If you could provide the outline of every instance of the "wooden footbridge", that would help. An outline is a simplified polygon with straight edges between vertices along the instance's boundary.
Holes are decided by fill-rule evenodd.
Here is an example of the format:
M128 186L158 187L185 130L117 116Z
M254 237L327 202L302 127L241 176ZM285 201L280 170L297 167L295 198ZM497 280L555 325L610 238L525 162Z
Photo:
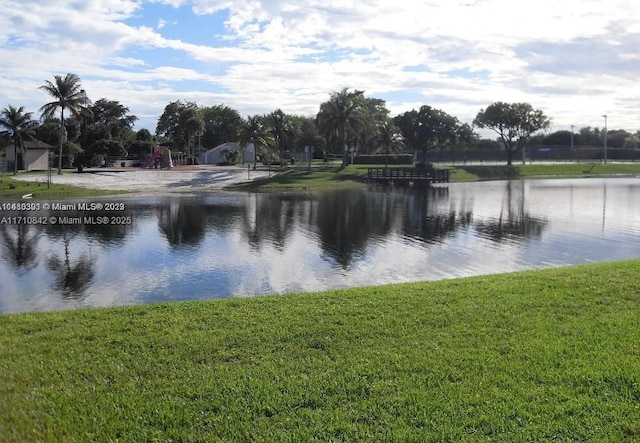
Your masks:
M427 186L433 183L449 183L449 169L417 168L368 168L367 177L367 182L400 185Z

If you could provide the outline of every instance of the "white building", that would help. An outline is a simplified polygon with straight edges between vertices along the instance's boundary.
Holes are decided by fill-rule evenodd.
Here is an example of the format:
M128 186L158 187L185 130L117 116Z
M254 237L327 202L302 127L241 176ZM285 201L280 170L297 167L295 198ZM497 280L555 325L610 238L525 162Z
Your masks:
M240 154L239 163L250 163L254 161L254 146L252 143L248 143L242 150L235 142L228 142L201 153L198 158L200 164L206 164L213 165L225 162L226 160L222 152L223 150L227 149L239 152Z
M49 163L49 151L54 149L54 147L46 143L35 140L33 141L23 141L25 148L24 160L20 147L17 151L18 170L34 171L35 170L47 170ZM13 142L3 148L5 154L6 164L5 166L7 171L13 171L15 162L15 151Z

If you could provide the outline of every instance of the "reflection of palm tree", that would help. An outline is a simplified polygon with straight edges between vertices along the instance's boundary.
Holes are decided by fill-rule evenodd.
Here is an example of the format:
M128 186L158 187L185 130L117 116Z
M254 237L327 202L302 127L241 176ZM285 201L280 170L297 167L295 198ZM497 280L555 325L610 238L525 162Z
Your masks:
M15 237L11 235L9 226L2 225L0 228L1 237L6 253L4 255L9 263L15 268L29 270L36 266L38 261L37 252L38 232L33 232L30 236L31 225L23 224L13 225L16 234Z
M59 155L58 174L62 174L62 162L64 138L64 113L65 109L69 109L73 115L79 113L85 106L88 102L87 96L81 86L80 80L78 76L69 72L64 78L58 75L54 76L55 84L47 80L40 88L54 98L54 101L43 105L40 109L44 118L51 118L60 108L60 128Z
M377 237L385 236L390 226L383 214L384 200L377 197L358 190L352 192L324 193L318 198L317 215L317 225L322 248L327 255L331 257L344 269L349 268L354 260L365 253L368 243Z
M203 208L195 204L173 203L158 207L158 223L167 240L172 246L189 245L197 246L201 242L204 237L206 229L206 214Z
M527 239L531 237L539 237L544 230L547 224L547 220L531 216L526 210L525 201L525 186L524 181L519 181L521 188L520 190L514 190L514 181L509 181L506 185L506 201L502 204L506 206L506 216L503 209L497 219L484 222L478 222L476 228L479 232L484 234L495 241L501 241L507 239Z
M71 239L69 235L66 231L63 235L64 253L64 261L57 257L50 257L48 261L48 267L56 276L55 282L58 289L62 291L63 296L71 298L81 298L84 294L91 282L95 273L93 267L92 256L82 253L72 266L70 255L69 247Z
M449 201L449 190L445 187L431 187L418 192L408 191L399 206L394 212L398 213L402 228L403 235L413 239L432 244L439 243L456 232L470 225L473 217L472 211L462 209L458 211L450 205L440 204Z
M255 195L255 204L251 205L247 205L243 220L243 225L242 229L248 240L249 244L257 250L259 250L262 243L271 242L278 250L283 250L286 244L288 238L293 231L293 227L295 223L295 213L298 206L295 197L278 199L268 198L259 195Z

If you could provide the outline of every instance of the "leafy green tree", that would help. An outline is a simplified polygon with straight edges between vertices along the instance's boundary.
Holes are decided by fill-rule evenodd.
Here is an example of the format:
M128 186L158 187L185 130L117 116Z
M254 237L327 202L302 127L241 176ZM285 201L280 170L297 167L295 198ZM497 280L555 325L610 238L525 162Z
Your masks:
M135 140L131 144L128 150L130 155L135 155L141 157L152 152L152 150L155 145L154 138L150 131L146 128L142 128L135 133Z
M465 128L461 125L457 118L443 111L424 104L419 110L412 110L399 115L394 118L394 122L400 129L408 145L413 148L422 152L423 161L427 151L439 148L455 145L459 139Z
M18 149L20 149L24 160L25 151L23 139L32 140L35 136L35 127L36 123L31 119L32 112L25 112L24 107L17 108L11 105L0 112L0 126L6 128L9 136L11 137L14 145L14 175L17 174L18 166Z
M635 132L637 133L631 134L626 138L626 139L623 146L625 148L632 149L636 149L640 148L640 131Z
M300 152L304 151L305 147L311 147L316 152L322 152L326 150L326 139L320 135L319 129L317 125L316 118L308 116L293 115L292 118L298 134L295 140L295 149Z
M149 130L145 128L142 128L136 132L136 140L143 141L149 141L149 142L153 140L153 136Z
M192 102L175 101L168 104L159 119L156 128L156 135L162 136L169 140L179 149L186 152L191 162L195 162L194 158L195 152L195 137L202 134L204 126L201 115L199 113L198 106Z
M239 140L238 144L244 148L248 143L252 143L254 147L254 163L253 168L255 171L257 164L257 157L259 149L264 154L274 142L270 135L268 130L263 123L261 116L258 115L248 116L241 126L238 135Z
M278 109L272 112L265 117L265 123L275 142L276 147L279 152L280 161L283 162L284 155L283 155L287 145L291 146L294 144L286 142L293 142L298 134L298 131L291 116L284 113L282 110Z
M138 117L129 113L129 109L118 101L101 98L90 106L91 114L87 127L87 118L82 116L84 128L83 143L85 147L85 160L92 164L102 162L105 156L124 156L132 153L141 154L142 149L135 149L136 134L133 130L133 126Z
M48 118L43 120L42 120L35 130L37 139L53 146L58 146L59 144L60 130L59 132L60 121L56 118Z
M607 130L607 145L612 148L622 148L624 145L628 137L633 135L625 130L616 129L611 130Z
M351 92L345 87L342 91L332 93L329 100L320 105L320 109L317 115L317 122L321 133L329 140L336 140L340 145L343 152L343 157L342 168L346 167L348 161L349 147L347 144L350 139L357 138L360 129L364 124L366 117L367 110L363 98L363 91L356 90Z
M389 118L390 111L386 108L386 104L385 100L363 96L362 99L366 111L363 115L363 122L358 132L358 140L364 153L368 153L376 150L377 144L379 142L378 133L378 129L380 125L386 123Z
M76 159L83 151L80 145L74 142L68 141L63 142L63 155L65 159L64 166L68 168L73 167Z
M44 85L38 87L54 98L54 101L47 103L40 108L43 118L52 118L60 109L60 124L59 153L58 174L62 174L62 163L65 121L64 113L67 108L72 114L76 114L85 109L88 99L85 92L81 87L80 78L75 74L69 73L64 77L57 75L54 76L55 83L47 80Z
M550 119L546 116L542 110L534 109L529 103L512 103L496 102L479 112L474 120L473 124L478 127L490 129L498 134L507 153L507 165L512 165L513 154L523 148L528 140L533 134L550 126Z
M119 101L109 100L105 98L101 98L90 106L93 116L91 119L91 124L105 126L109 129L110 138L121 138L122 134L131 130L138 119L135 115L129 114L129 108L121 104Z
M218 146L226 142L235 141L240 127L243 121L241 116L236 110L225 105L216 105L207 107L202 107L198 110L203 123L202 142L202 146L208 149Z
M394 125L392 121L389 118L388 120L379 124L377 130L378 148L384 150L385 156L385 168L388 168L388 158L390 152L395 153L402 151L404 147L404 139L399 128Z

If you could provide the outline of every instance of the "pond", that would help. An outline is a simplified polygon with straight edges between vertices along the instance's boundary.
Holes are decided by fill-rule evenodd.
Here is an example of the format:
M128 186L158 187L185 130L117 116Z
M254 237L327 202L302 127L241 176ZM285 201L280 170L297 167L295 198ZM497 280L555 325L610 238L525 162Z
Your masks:
M623 178L504 181L449 184L425 189L374 188L313 193L176 195L49 202L50 207L29 211L4 210L0 215L0 251L0 313L41 311L187 300L253 296L424 280L433 280L593 262L640 258L640 180Z

